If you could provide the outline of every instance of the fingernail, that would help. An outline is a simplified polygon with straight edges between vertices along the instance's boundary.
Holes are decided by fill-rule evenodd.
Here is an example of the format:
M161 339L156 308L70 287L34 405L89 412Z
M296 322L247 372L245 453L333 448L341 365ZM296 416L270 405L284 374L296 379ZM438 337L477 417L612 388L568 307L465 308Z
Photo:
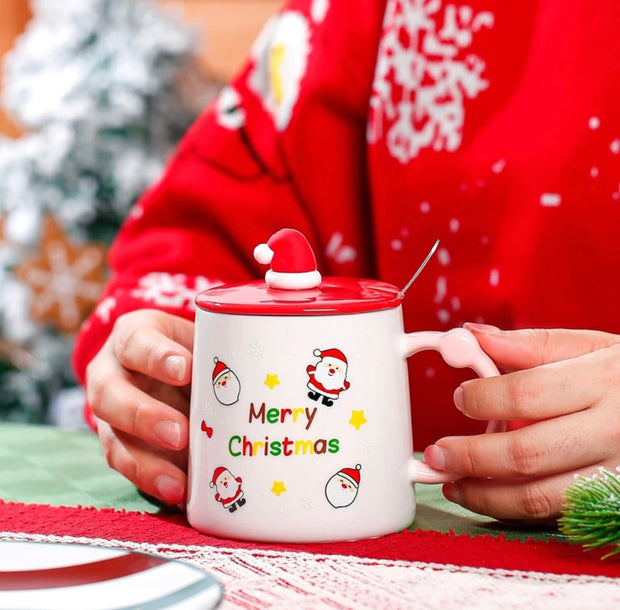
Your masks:
M167 357L165 361L165 369L167 374L172 378L180 382L184 377L186 372L186 363L185 359L181 356L176 355L172 355Z
M454 392L453 396L453 400L456 407L459 411L464 412L464 390L460 385Z
M492 325L476 323L466 322L464 325L465 328L473 332L481 334L487 334L494 335L502 333L501 329L497 327Z
M462 504L462 493L460 488L457 484L453 483L448 483L444 485L442 490L445 497L450 501L458 504Z
M433 469L443 471L450 470L447 466L448 462L447 455L443 449L436 445L429 445L424 452L424 458L426 463Z
M155 424L153 429L156 437L166 444L174 448L180 448L181 432L180 423L172 421L162 421Z
M168 475L160 475L155 480L155 487L160 497L171 504L178 504L183 502L185 490L182 482L175 478Z

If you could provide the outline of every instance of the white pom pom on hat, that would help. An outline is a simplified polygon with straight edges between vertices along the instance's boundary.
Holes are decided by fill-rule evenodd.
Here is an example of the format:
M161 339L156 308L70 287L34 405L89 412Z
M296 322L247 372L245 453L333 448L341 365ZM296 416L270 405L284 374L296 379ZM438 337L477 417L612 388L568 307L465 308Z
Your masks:
M265 242L256 246L254 250L254 256L255 260L261 264L265 265L270 264L274 256L274 252Z

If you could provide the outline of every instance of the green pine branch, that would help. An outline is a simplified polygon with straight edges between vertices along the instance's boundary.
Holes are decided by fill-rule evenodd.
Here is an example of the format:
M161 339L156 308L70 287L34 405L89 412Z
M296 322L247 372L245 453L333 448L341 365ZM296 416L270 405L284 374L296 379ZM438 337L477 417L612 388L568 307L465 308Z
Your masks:
M559 522L560 530L569 537L569 541L583 545L588 550L611 546L615 547L606 554L603 559L613 557L620 560L620 476L601 467L598 474L591 477L579 476L574 484L564 491L565 502Z

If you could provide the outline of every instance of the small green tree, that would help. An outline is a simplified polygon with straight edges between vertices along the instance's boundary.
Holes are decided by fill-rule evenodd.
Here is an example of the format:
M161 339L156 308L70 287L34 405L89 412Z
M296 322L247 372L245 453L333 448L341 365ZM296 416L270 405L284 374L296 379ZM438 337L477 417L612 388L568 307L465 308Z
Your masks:
M588 478L579 476L574 484L567 489L564 494L565 500L562 517L559 522L560 530L567 535L570 541L581 544L587 549L594 549L606 547L613 547L603 558L617 557L620 552L620 476L606 469L600 469L599 474Z

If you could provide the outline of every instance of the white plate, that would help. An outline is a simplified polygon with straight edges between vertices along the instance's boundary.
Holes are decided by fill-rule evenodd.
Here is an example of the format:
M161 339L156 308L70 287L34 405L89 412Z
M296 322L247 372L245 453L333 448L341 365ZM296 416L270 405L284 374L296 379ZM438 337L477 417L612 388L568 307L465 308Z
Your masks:
M179 561L165 559L153 555L92 546L27 542L0 541L0 608L14 610L148 610L170 609L182 610L215 608L222 599L223 589L212 576L200 569Z

